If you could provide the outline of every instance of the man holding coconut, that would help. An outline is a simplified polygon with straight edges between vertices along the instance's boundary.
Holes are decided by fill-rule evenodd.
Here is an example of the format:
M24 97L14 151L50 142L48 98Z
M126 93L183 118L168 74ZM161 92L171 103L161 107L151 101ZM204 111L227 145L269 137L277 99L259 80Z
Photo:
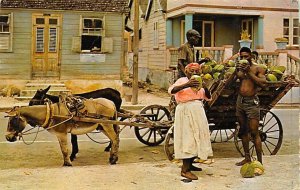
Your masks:
M262 145L261 140L258 129L259 127L260 113L259 100L257 94L258 88L266 86L265 70L259 66L252 63L251 58L251 50L246 47L242 47L239 52L240 60L236 68L237 69L236 74L237 77L240 81L238 92L238 96L236 104L236 114L240 127L238 136L242 139L242 143L245 154L245 158L240 162L236 163L236 165L241 166L246 163L251 162L249 147L250 135L253 140L255 148L258 161L262 163Z

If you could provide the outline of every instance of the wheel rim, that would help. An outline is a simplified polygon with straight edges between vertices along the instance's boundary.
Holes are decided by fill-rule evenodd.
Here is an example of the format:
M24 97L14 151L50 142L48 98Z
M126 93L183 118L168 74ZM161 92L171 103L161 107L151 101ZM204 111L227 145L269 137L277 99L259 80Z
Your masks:
M166 135L166 140L164 145L164 149L167 156L168 160L172 161L175 157L174 152L174 143L173 132L168 132L167 137ZM172 130L171 128L170 130Z
M147 128L149 127L135 127L135 132L136 136L140 142L149 146L156 146L163 142L166 136L167 132L169 128L163 127ZM170 121L173 119L172 118L169 111L166 107L159 105L151 105L142 109L140 112L141 115L144 115L144 117L152 121L161 121L159 122L166 121Z
M281 122L277 116L273 113L271 111L265 110L261 110L261 118L259 122L259 133L261 138L262 144L262 154L265 155L275 155L281 147L283 135L283 131ZM241 139L239 139L236 134L235 137L235 143L237 150L242 154L240 155L244 156L244 153L242 144ZM255 156L256 154L254 144L252 138L249 144L250 156Z

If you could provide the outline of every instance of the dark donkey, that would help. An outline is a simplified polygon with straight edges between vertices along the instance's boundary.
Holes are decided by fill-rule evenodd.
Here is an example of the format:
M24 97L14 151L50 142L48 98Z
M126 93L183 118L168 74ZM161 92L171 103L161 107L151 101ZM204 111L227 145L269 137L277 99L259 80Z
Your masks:
M117 112L118 111L120 111L121 103L122 105L122 100L120 92L114 89L110 88L103 88L105 89L101 89L85 93L79 94L74 94L72 95L82 97L87 99L92 98L104 98L110 100L115 104ZM51 95L47 94L51 86L51 85L44 89L39 89L30 101L28 106L37 105L41 105L45 104L45 99L49 99L52 103L55 103L59 102L59 97L54 95ZM76 157L76 154L79 152L77 139L77 135L71 134L72 154L71 152L70 158L72 162ZM111 142L105 149L105 151L109 151L111 147Z

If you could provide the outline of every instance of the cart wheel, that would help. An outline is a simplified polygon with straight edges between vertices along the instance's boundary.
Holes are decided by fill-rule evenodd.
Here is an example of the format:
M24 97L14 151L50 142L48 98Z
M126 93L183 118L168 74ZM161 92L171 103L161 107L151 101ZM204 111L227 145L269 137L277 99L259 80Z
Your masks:
M167 134L164 146L164 149L167 156L168 160L172 161L175 158L174 153L174 146L173 125L169 130Z
M277 116L273 113L271 111L265 110L261 110L260 114L261 118L259 122L259 131L262 143L262 154L265 155L275 155L281 147L283 135L283 131L281 122ZM241 139L238 138L237 133L235 136L235 146L242 156L244 156L244 152ZM250 149L250 153L251 157L256 155L254 144L252 140L250 140L249 149Z
M169 128L161 128L155 127L157 128L139 127L135 127L135 133L138 140L144 144L145 144L149 146L156 146L163 142ZM170 121L173 119L172 118L169 111L166 107L159 105L149 105L151 106L147 106L140 111L140 114L146 118L147 118L152 121Z
M210 138L212 143L216 143L227 142L231 139L234 138L236 131L236 129L218 129L214 130L210 130ZM236 126L236 124L233 124L233 126Z

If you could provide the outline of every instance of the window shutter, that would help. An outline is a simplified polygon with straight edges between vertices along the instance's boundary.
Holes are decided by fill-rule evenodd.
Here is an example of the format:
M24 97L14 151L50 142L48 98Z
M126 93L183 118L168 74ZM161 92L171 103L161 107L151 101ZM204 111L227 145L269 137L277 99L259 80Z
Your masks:
M113 40L112 38L104 37L102 39L101 52L104 53L112 53L113 51Z
M0 50L9 50L10 38L10 36L0 36Z
M72 37L72 51L75 52L81 52L81 36L74 36L76 37Z

